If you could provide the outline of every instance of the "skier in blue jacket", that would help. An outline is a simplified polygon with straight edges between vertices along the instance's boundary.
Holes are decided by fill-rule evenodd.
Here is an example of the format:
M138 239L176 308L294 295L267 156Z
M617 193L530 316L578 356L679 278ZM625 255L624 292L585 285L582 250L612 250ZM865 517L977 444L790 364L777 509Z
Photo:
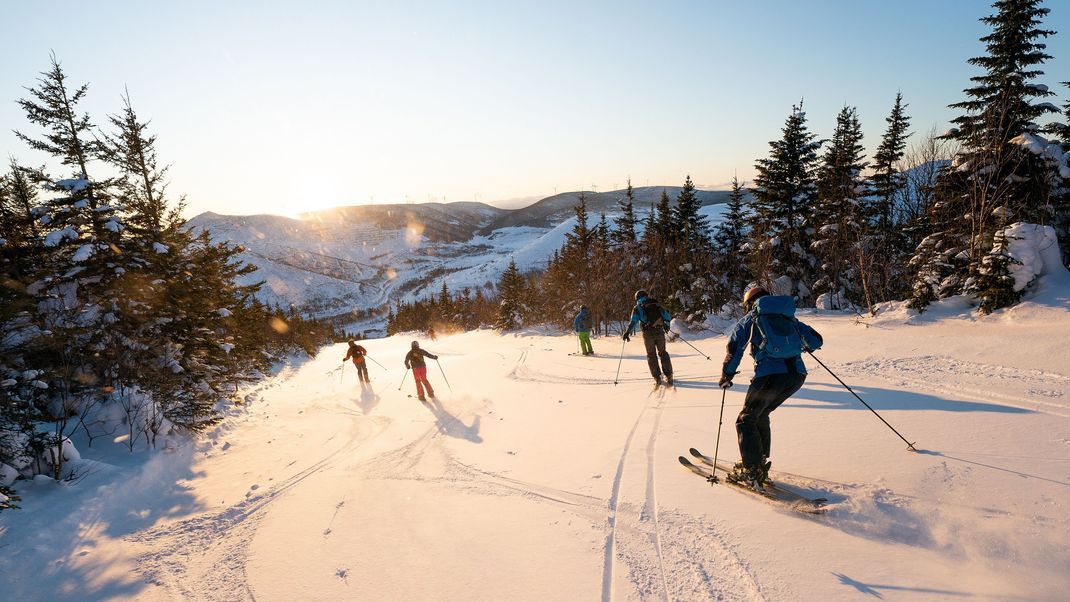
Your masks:
M656 387L665 384L669 387L673 387L673 370L671 360L666 348L666 334L670 329L671 315L653 298L644 290L640 290L635 293L635 305L631 314L629 327L623 335L624 341L628 341L638 325L642 333L650 372L654 379ZM662 378L663 373L665 378L664 384ZM658 362L659 358L661 364L660 369Z
M586 305L581 305L580 310L574 320L574 330L577 334L580 342L581 352L583 356L593 355L593 350L590 339L590 334L593 324L589 309Z
M794 317L794 299L786 296L772 296L760 286L755 286L744 293L743 304L747 314L738 321L730 336L719 385L726 389L732 386L732 380L748 346L755 363L755 373L748 389L743 408L736 420L736 427L742 461L728 477L734 481L747 483L760 490L768 475L771 440L769 414L800 389L806 378L806 369L801 357L802 352L820 349L823 341L819 333Z

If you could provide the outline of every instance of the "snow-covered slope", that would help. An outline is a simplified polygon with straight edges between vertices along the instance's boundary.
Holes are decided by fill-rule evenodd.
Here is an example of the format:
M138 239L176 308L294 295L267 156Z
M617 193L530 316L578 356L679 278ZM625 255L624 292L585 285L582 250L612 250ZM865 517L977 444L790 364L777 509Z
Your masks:
M242 259L258 267L258 271L246 277L246 283L264 280L266 284L261 295L264 301L285 306L295 305L321 317L339 316L354 309L383 309L396 299L410 300L438 291L443 281L455 292L465 288L492 287L513 258L522 270L543 268L550 255L564 243L564 234L574 225L573 208L579 193L563 193L518 210L503 210L479 203L439 203L346 207L305 214L301 220L269 215L231 217L207 212L190 220L189 227L209 230L215 239L243 246ZM592 194L589 203L593 220L603 210L612 219L621 191ZM636 188L637 208L642 216L645 208L665 191L674 199L680 188L668 187ZM702 210L716 222L725 193L698 191L706 204ZM370 322L381 327L381 319Z
M897 305L866 321L846 314L803 312L800 317L825 335L819 357L918 448L915 454L811 359L807 385L772 416L774 478L800 491L830 498L828 514L813 517L775 507L724 485L713 486L680 468L675 458L693 445L713 454L722 396L715 383L723 336L691 340L712 362L681 343L670 343L679 386L675 391L651 391L641 341L626 343L617 387L619 339L594 339L595 357L574 357L575 338L551 333L470 333L424 342L441 360L428 366L438 400L420 404L400 363L411 339L398 336L364 343L389 372L371 364L372 385L361 389L350 366L339 373L342 346L327 348L317 359L294 365L248 392L247 402L205 439L146 457L124 455L122 444L80 442L82 478L74 483L19 483L25 509L0 513L0 577L5 599L272 600L944 600L1060 600L1070 588L1070 373L1065 347L1070 334L1066 273L1043 280L1023 305L982 318L950 300L920 316ZM745 397L748 364L725 398L719 457L737 459L732 423Z

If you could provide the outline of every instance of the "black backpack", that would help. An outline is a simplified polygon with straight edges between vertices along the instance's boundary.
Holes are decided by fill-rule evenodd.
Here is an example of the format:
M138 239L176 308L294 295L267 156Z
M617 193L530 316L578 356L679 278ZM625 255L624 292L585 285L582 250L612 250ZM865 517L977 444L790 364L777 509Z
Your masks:
M656 299L647 297L642 300L640 306L644 318L641 322L643 329L652 330L662 330L665 324L662 308Z

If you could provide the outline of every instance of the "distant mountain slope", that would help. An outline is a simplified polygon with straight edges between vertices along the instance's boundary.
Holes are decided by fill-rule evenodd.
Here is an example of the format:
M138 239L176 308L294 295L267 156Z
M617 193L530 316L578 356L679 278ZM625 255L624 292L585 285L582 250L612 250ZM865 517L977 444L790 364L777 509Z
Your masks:
M301 218L308 221L337 226L373 226L380 230L404 230L413 225L419 224L422 235L429 240L439 242L468 240L481 228L511 211L476 202L455 202L446 204L440 203L367 205L341 207L301 214Z
M558 194L541 200L526 207L506 212L483 228L483 232L489 232L499 228L514 226L551 227L573 214L573 209L578 203L580 191ZM651 186L634 188L633 192L635 209L639 215L644 215L651 205L656 204L664 191L674 203L682 188L674 186ZM589 214L594 218L600 213L616 213L618 209L618 202L624 198L625 190L617 190L603 193L584 192ZM704 191L700 190L695 192L704 206L726 202L730 191Z
M523 209L508 210L471 202L350 206L305 213L298 219L272 215L230 216L207 212L188 220L188 228L208 230L214 239L244 246L241 258L259 269L244 278L244 283L265 282L259 296L267 303L298 307L309 314L342 320L355 309L384 311L396 300L411 300L437 291L443 282L454 292L466 288L491 289L512 259L522 270L541 269L555 249L560 248L574 223L573 209L580 192L570 192L543 199ZM615 217L623 190L587 195L592 222L602 212ZM664 190L674 199L680 187L645 187L635 189L636 207L641 218ZM716 224L727 192L698 191L705 206L702 211ZM360 325L361 329L382 327L381 315Z

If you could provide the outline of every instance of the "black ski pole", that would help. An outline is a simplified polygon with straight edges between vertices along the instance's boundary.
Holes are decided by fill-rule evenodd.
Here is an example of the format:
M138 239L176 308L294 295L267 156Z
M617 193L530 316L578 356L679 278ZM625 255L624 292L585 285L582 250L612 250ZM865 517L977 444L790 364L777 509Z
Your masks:
M711 357L702 352L689 342L681 336L682 335L677 334L677 338L682 341L708 360L711 360Z
M450 385L442 367L439 361L436 359L436 363L440 369L440 371L442 374L443 378L451 392L452 394L452 388Z
M406 372L403 374L403 378L400 384L399 383L398 391L400 391L406 378L410 368L406 368Z
M715 452L713 457L714 461L714 465L710 479L711 482L716 483L720 481L716 476L716 462L719 451L719 442L723 420L723 413L725 402L727 387L722 387L722 400L715 447Z
M627 341L622 341L622 347L620 355L620 358L618 362L618 366L614 380L614 385L618 385L619 374L623 357L625 345Z
M908 450L917 452L914 443L910 442L885 420L880 415L842 380L834 373L818 358L810 351L806 352L827 371L858 400L884 423L890 429L901 439L908 445Z

